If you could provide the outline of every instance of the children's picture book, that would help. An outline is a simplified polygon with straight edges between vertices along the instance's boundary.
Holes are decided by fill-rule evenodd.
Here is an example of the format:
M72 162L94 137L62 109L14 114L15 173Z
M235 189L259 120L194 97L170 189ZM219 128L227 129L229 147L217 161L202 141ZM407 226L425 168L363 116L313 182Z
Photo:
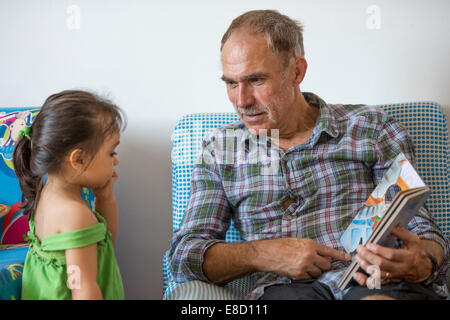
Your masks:
M402 152L394 159L393 163L350 224L340 238L340 242L348 253L354 255L356 249L358 245L365 245L369 243L375 243L387 247L395 247L397 242L395 237L391 235L394 228L398 226L406 227L409 222L424 204L430 194L430 190L425 184L411 164L406 158ZM359 266L354 258L352 262L347 269L338 285L340 290L344 290L353 277L354 273L358 271Z

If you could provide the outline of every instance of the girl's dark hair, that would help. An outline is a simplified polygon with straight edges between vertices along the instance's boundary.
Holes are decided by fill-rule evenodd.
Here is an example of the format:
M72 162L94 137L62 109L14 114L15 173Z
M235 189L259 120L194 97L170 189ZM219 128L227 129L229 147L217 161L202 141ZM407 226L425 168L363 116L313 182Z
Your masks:
M108 100L89 92L76 90L67 90L52 95L47 98L38 114L31 125L29 134L31 141L26 137L21 138L16 144L13 155L13 161L14 169L22 191L22 206L25 214L32 213L36 208L44 182L44 176L48 173L53 173L59 171L64 158L72 149L79 148L93 158L106 138L115 133L120 132L125 124L124 114L121 109Z

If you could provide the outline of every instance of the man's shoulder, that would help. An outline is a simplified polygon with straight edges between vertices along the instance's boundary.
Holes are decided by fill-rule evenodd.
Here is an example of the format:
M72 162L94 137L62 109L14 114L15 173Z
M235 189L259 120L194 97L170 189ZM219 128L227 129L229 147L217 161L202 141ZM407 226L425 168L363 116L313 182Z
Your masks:
M247 128L242 120L237 120L233 122L226 125L222 126L218 128L217 129L221 131L230 130L242 130Z
M248 131L242 120L238 120L228 124L215 128L204 135L202 142L202 150L196 164L202 164L203 167L206 164L213 164L218 162L221 163L226 163L228 153L223 151L229 151L234 150L234 142L230 144L230 139L242 143L248 136Z
M239 136L237 134L238 132L240 137L241 136L248 134L248 130L242 120L238 120L231 123L215 128L205 135L203 139L203 146L208 145L212 143L218 139L222 139L226 137L231 133L233 137Z
M374 105L356 104L328 104L328 107L334 112L335 118L338 122L344 122L351 123L357 121L363 120L369 122L373 124L379 124L381 125L392 119L383 109L378 106Z

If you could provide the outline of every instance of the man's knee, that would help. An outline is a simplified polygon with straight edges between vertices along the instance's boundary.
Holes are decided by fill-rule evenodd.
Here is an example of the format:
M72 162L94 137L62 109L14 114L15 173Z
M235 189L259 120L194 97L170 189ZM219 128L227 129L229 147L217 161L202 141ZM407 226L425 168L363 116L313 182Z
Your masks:
M395 300L397 299L388 296L382 295L370 295L372 296L367 296L360 299L361 300Z
M297 281L293 281L292 283L288 284L273 285L265 288L264 294L259 300L333 300L334 298L330 289L326 285L322 284L318 281L312 280L301 280Z

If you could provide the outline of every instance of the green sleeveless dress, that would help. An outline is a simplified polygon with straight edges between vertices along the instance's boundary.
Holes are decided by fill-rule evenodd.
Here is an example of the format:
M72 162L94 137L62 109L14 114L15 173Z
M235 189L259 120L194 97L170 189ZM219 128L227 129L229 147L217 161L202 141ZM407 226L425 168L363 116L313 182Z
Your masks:
M98 213L94 211L99 223L89 227L69 232L50 235L43 239L42 244L35 235L34 219L31 216L29 222L30 230L28 234L31 241L25 262L22 278L22 300L67 300L72 299L72 295L71 290L67 284L68 278L66 265L65 250L82 247L97 243L97 255L98 263L97 282L102 293L103 299L124 299L124 293L122 281L119 268L114 254L114 250L111 239L111 233L107 231L105 219ZM71 271L69 276L71 281L73 280L72 275L76 275L70 270Z

